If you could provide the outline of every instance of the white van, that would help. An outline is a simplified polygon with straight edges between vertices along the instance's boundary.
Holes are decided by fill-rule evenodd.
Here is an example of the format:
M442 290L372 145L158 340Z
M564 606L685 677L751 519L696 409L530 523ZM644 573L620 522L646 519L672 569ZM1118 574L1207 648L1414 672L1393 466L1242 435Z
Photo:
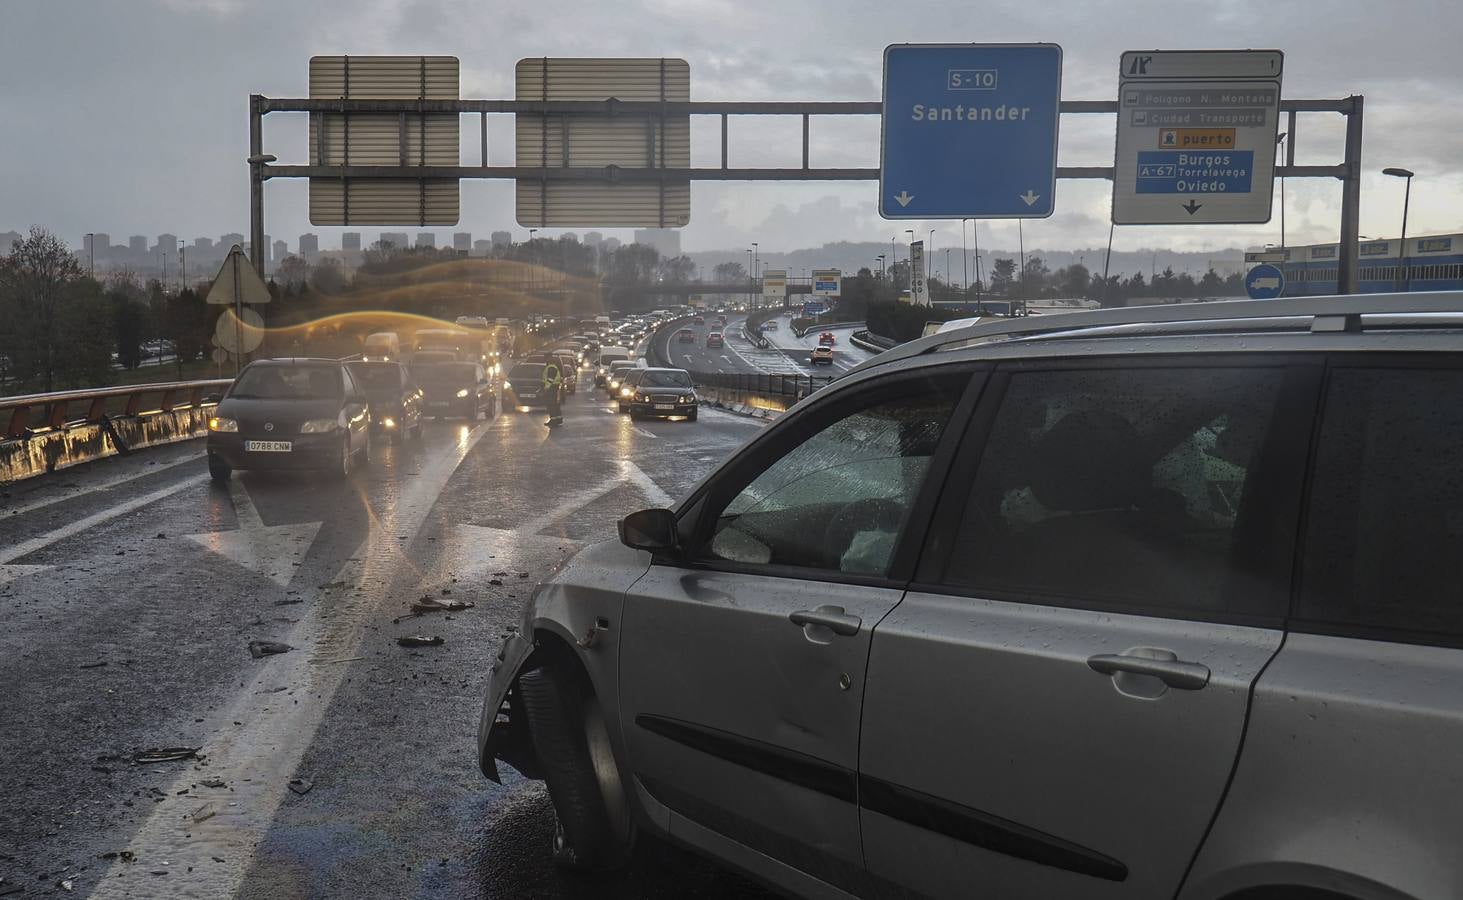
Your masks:
M596 386L604 386L607 382L607 378L611 364L615 362L632 360L633 356L629 348L607 346L602 348L597 358L594 376Z
M398 335L394 332L380 332L369 334L365 339L362 352L362 361L379 362L399 362L401 357L400 341Z

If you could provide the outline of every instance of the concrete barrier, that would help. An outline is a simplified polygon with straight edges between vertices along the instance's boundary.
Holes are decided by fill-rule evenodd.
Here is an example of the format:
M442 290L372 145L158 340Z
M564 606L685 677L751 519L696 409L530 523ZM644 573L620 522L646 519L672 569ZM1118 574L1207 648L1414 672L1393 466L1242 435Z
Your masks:
M207 420L214 406L210 404L199 407L133 416L106 418L97 423L83 423L46 431L20 439L0 441L0 483L14 482L86 462L139 449L199 438L207 435Z

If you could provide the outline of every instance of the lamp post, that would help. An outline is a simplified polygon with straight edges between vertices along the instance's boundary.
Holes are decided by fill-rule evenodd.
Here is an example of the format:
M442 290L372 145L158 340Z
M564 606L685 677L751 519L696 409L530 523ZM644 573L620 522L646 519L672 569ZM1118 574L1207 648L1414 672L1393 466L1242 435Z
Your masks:
M755 287L755 279L753 273L754 250L750 248L746 252L748 253L749 259L748 269L749 287L747 299L749 308L753 308L753 299Z
M1398 167L1389 167L1382 170L1384 175L1405 178L1404 206L1402 220L1399 256L1399 268L1397 282L1399 290L1405 291L1410 290L1410 275L1407 264L1406 230L1409 204L1410 200L1410 183L1415 174L1412 170Z
M87 244L89 259L89 278L94 279L94 251L95 233L87 233L85 237L87 238Z
M754 291L753 298L754 306L760 308L760 299L759 292L755 290L760 262L759 242L752 242L753 258L752 276L754 285Z
M969 286L969 262L966 237L966 225L967 219L961 219L962 243L962 270L963 294L968 294Z
M973 220L971 231L973 248L975 255L975 267L977 302L977 315L983 315L983 302L982 295L983 291L981 258L978 243L978 220Z
M885 265L886 257L881 254L875 257L876 262L879 264L879 277L881 281L885 278Z
M185 239L178 239L180 282L180 290L187 289L186 258L186 248Z

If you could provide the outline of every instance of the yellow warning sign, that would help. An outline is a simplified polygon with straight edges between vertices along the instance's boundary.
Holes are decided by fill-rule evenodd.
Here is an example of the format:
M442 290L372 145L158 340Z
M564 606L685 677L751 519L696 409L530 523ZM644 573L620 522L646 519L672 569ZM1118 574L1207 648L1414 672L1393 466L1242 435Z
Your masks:
M1159 146L1163 149L1210 149L1221 150L1234 148L1236 129L1232 128L1167 128L1159 130Z

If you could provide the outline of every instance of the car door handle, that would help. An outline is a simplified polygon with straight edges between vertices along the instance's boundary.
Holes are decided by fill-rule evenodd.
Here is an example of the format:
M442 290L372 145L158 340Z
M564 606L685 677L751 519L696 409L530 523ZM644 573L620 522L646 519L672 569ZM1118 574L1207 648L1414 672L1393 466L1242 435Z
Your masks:
M817 625L829 628L835 634L842 636L853 636L860 630L862 622L860 617L844 613L843 607L831 606L821 606L816 609L796 611L789 615L789 620L798 626Z
M1211 674L1208 667L1199 663L1116 654L1098 654L1087 659L1089 667L1102 674L1113 675L1123 672L1156 677L1169 687L1182 690L1197 690L1206 686Z

